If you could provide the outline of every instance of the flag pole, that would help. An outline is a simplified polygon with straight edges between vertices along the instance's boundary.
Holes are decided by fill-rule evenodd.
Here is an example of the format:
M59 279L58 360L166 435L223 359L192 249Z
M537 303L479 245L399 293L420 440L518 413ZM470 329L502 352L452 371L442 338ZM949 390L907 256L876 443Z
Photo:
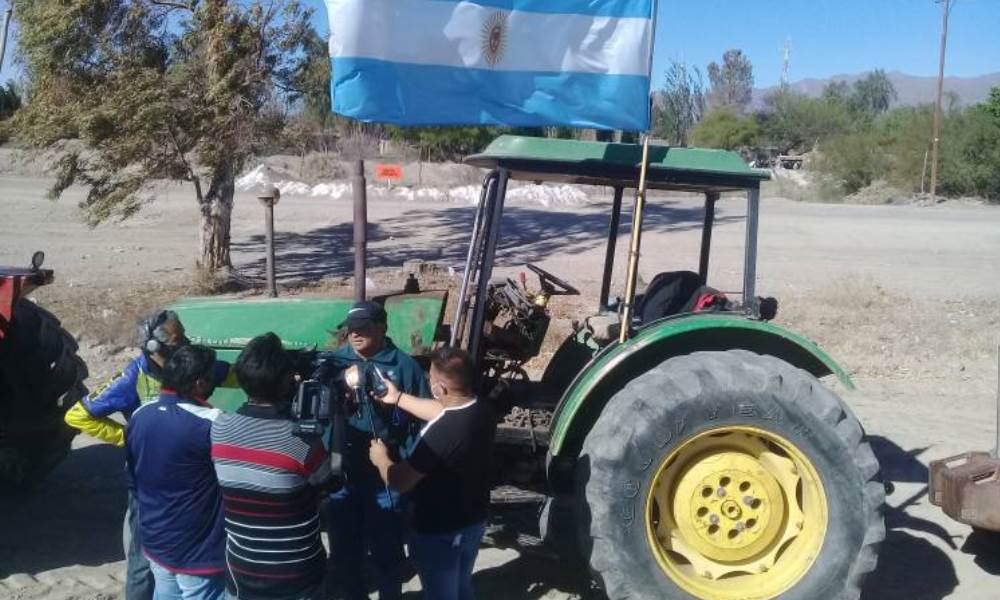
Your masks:
M622 344L627 341L630 333L638 275L638 263L640 252L641 233L647 188L647 174L649 159L649 145L650 135L647 133L643 135L642 154L639 182L633 212L631 236L625 294L619 340Z
M649 160L649 145L652 126L652 97L650 97L649 110L649 124L650 130L643 135L642 146L642 158L639 180L633 213L628 267L627 271L625 296L623 307L619 339L619 343L625 343L628 339L631 332L631 323L634 312L634 305L638 276L638 263L640 252L641 234L647 187L647 175ZM653 0L652 5L650 46L649 51L649 74L652 79L653 53L655 45L656 26L658 15L658 0Z

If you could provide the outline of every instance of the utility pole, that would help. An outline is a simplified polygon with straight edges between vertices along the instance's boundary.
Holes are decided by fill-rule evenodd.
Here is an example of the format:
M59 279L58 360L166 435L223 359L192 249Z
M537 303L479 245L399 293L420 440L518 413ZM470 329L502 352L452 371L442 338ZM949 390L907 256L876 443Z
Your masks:
M0 71L2 68L8 36L9 27L12 16L13 9L9 6L5 11L3 20L2 31L0 31Z
M936 195L938 176L939 150L940 124L942 107L943 85L949 13L951 0L937 0L939 4L943 2L943 21L940 46L939 69L934 117L933 121L930 198L932 204L936 202Z

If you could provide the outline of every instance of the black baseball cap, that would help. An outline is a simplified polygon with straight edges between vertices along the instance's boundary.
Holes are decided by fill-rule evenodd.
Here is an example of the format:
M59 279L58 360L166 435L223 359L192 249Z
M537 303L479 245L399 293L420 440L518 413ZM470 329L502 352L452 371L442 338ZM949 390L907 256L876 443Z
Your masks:
M385 310L380 304L370 301L363 301L353 304L353 305L344 321L340 323L339 328L358 329L373 324L387 324L387 315Z

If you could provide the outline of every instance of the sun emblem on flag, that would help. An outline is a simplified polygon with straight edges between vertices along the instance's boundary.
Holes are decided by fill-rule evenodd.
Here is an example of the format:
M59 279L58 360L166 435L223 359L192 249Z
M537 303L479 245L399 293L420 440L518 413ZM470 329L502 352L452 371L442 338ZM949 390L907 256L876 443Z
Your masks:
M501 60L507 44L508 26L508 13L501 11L496 11L487 18L482 27L482 34L481 39L483 55L486 61L491 67L495 67Z

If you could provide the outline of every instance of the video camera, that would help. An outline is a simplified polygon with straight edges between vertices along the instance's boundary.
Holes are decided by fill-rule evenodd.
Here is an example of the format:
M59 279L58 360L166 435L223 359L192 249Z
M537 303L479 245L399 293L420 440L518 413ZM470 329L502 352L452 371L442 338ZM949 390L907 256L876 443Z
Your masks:
M320 360L319 366L315 371L312 378L300 382L297 392L292 404L292 417L295 422L295 434L322 436L330 425L339 417L353 414L359 410L361 405L373 401L365 396L365 391L379 399L388 392L384 376L377 367L368 363L360 366ZM374 424L370 422L373 437L375 435ZM368 418L371 422L371 411Z
M344 449L342 445L346 439L346 417L358 411L365 402L371 403L367 413L369 430L373 439L380 437L376 431L373 416L377 404L367 394L381 399L388 391L384 376L373 364L350 365L334 359L324 360L321 355L312 378L301 382L292 405L295 435L324 437L328 427L332 427L332 435L330 440L331 472L341 473ZM392 503L389 487L385 484L386 493Z
M293 432L297 435L310 435L321 436L325 433L326 427L333 419L335 415L335 397L330 387L315 379L301 381L292 404L292 416L295 423Z

